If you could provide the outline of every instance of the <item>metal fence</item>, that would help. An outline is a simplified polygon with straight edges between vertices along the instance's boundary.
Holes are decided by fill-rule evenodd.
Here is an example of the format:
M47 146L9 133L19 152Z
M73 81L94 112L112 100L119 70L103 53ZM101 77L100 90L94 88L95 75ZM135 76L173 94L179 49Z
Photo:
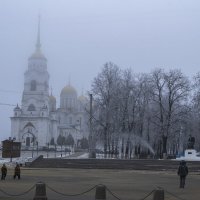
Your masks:
M17 197L23 196L34 190L35 190L35 194L33 198L33 200L48 200L48 196L46 191L49 190L59 196L63 196L65 199L69 199L76 196L80 196L90 192L90 191L95 190L95 197L92 199L99 200L104 200L108 199L107 197L107 193L108 193L118 200L124 200L112 191L106 186L102 184L95 185L92 187L86 190L79 193L74 194L70 194L59 192L61 191L56 190L43 182L38 182L35 184L27 190L21 193L17 194L12 194L0 188L0 192L11 199L15 199ZM170 195L170 199L186 200L160 187L157 187L157 188L151 191L147 194L145 194L143 198L136 200L143 200L151 198L151 199L156 200L161 200L168 199Z

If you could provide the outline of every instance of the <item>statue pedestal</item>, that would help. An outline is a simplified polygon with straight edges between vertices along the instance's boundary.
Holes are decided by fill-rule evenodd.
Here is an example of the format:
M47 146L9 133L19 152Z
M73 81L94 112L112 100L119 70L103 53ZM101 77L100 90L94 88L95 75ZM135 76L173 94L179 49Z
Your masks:
M196 153L198 152L194 149L186 149L184 152L184 156L183 156L176 158L176 160L180 160L191 161L200 161L200 153Z
M198 155L197 154L196 150L192 149L187 149L186 148L184 157L187 158L194 158Z

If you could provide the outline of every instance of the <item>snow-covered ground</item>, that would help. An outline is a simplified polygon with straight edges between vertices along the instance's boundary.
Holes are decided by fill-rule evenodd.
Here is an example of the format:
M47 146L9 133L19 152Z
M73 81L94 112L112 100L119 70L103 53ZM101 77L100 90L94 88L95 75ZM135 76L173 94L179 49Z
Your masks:
M7 166L12 166L16 164L17 163L21 163L23 166L25 163L26 162L30 162L36 158L40 155L43 155L44 158L52 158L59 157L66 158L74 154L73 152L69 154L70 153L60 152L48 151L50 152L44 151L21 151L21 157L17 158L12 158L12 163L10 158L2 158L2 152L0 152L0 166L4 163L6 163Z
M89 157L89 153L83 153L83 154L76 157L78 159L85 159Z
M31 162L38 157L38 156L43 155L44 158L60 158L62 157L64 159L85 159L89 158L89 153L85 152L73 152L72 150L72 153L65 152L45 151L21 151L21 157L17 158L12 158L12 163L10 158L2 158L2 153L0 150L0 165L1 167L4 163L8 166L12 166L11 167L16 165L16 163L22 164L23 165L27 162ZM96 158L101 159L105 158L104 157L104 154L96 154Z

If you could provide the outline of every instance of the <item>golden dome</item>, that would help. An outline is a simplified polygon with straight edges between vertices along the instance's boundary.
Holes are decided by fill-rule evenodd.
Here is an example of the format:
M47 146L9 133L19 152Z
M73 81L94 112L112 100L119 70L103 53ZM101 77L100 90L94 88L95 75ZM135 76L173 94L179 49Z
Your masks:
M86 102L87 100L87 98L83 95L82 95L78 97L78 100L82 102Z
M70 85L66 86L62 89L61 93L61 97L63 95L77 95L77 93L74 87Z
M50 94L49 99L51 102L56 102L56 98L52 95L51 96Z
M46 61L46 59L42 52L37 50L31 55L32 56L28 59L45 59Z

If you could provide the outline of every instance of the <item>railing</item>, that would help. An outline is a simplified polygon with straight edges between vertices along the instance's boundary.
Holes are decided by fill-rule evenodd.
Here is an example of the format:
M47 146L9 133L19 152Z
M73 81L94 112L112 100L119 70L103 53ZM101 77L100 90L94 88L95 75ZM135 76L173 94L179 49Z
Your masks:
M59 195L66 197L66 199L70 199L70 197L80 196L85 194L93 190L96 190L95 195L95 200L106 200L107 198L107 192L111 195L116 199L118 200L122 200L120 197L113 192L106 186L102 184L99 184L94 186L90 188L85 191L78 193L74 194L70 194L64 193L58 191L46 184L42 182L37 182L36 184L31 187L27 190L21 193L17 194L12 194L8 192L1 189L0 188L0 192L9 197L14 197L12 198L23 196L27 194L34 189L35 189L35 195L33 198L33 200L48 200L48 198L46 192L46 188L51 191ZM144 200L150 197L151 196L153 196L152 200L164 200L165 198L165 194L169 195L172 197L169 199L187 200L185 199L184 199L160 187L157 187L157 188L151 191L142 198L137 200Z

